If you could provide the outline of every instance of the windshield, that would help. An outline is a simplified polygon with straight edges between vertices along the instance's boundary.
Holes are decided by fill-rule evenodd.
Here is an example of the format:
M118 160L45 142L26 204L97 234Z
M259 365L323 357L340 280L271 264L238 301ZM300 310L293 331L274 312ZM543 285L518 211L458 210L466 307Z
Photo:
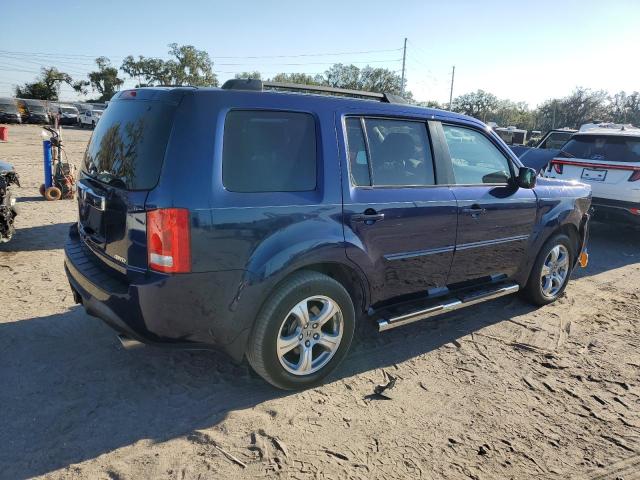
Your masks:
M640 162L640 137L622 136L576 135L564 145L559 155L566 158L575 158L602 161L621 162Z
M28 105L27 107L28 111L35 113L45 113L45 110L43 106L37 105Z
M64 107L60 108L60 111L64 113L68 113L73 114L77 113L77 111L75 108L67 107Z
M118 187L133 190L144 190L153 188L158 180L173 120L175 106L160 102L123 100L115 102L104 112L94 131L83 161L83 171L89 176Z

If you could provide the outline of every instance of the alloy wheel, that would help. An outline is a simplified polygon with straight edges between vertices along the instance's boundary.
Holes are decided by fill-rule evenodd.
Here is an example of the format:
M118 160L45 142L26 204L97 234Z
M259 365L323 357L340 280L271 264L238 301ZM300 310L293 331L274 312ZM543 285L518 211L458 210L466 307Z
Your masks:
M543 264L541 272L541 287L543 295L549 298L555 297L563 287L569 274L569 253L567 248L560 244L553 247L548 254Z
M294 306L286 316L279 329L276 348L279 360L284 369L291 374L300 376L312 374L325 367L339 348L343 333L343 317L341 309L333 299L325 296L313 296L305 299Z

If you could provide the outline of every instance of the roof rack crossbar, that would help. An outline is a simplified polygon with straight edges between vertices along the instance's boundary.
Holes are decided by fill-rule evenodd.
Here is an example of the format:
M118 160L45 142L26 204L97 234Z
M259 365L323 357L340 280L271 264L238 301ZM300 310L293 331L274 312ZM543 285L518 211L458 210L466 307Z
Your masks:
M233 79L226 82L222 87L223 89L261 91L268 89L283 90L305 92L314 92L348 96L359 98L372 99L388 103L406 103L405 99L396 95L390 94L339 88L326 86L265 81L254 79Z

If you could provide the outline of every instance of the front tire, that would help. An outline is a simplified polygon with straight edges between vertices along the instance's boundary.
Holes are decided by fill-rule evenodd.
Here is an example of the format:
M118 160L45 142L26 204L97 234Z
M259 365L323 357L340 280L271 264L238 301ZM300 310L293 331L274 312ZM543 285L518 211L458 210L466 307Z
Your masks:
M339 365L346 355L353 338L355 323L355 311L350 295L340 283L326 275L311 271L300 271L290 276L280 285L263 306L256 320L246 353L249 362L255 371L268 382L281 389L290 390L308 388L318 384Z
M530 302L536 305L546 305L553 302L562 295L568 283L574 264L575 255L573 245L569 237L563 234L557 234L548 240L541 249L532 270L527 284L524 290L524 294Z

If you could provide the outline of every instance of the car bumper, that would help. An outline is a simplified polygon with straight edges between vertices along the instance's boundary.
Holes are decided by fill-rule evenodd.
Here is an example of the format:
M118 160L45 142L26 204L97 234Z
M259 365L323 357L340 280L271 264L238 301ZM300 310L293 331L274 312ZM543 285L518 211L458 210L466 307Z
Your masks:
M234 360L239 361L243 358L247 332L242 330L242 322L237 322L233 307L243 285L243 271L232 271L175 275L166 275L150 272L133 274L132 279L107 270L78 236L77 226L73 224L65 246L65 269L76 303L81 303L88 314L100 318L115 330L143 343L194 349L219 349L229 354Z
M600 220L606 220L613 221L636 224L640 224L640 203L616 200L594 197L592 205L593 205L595 211L594 218Z

